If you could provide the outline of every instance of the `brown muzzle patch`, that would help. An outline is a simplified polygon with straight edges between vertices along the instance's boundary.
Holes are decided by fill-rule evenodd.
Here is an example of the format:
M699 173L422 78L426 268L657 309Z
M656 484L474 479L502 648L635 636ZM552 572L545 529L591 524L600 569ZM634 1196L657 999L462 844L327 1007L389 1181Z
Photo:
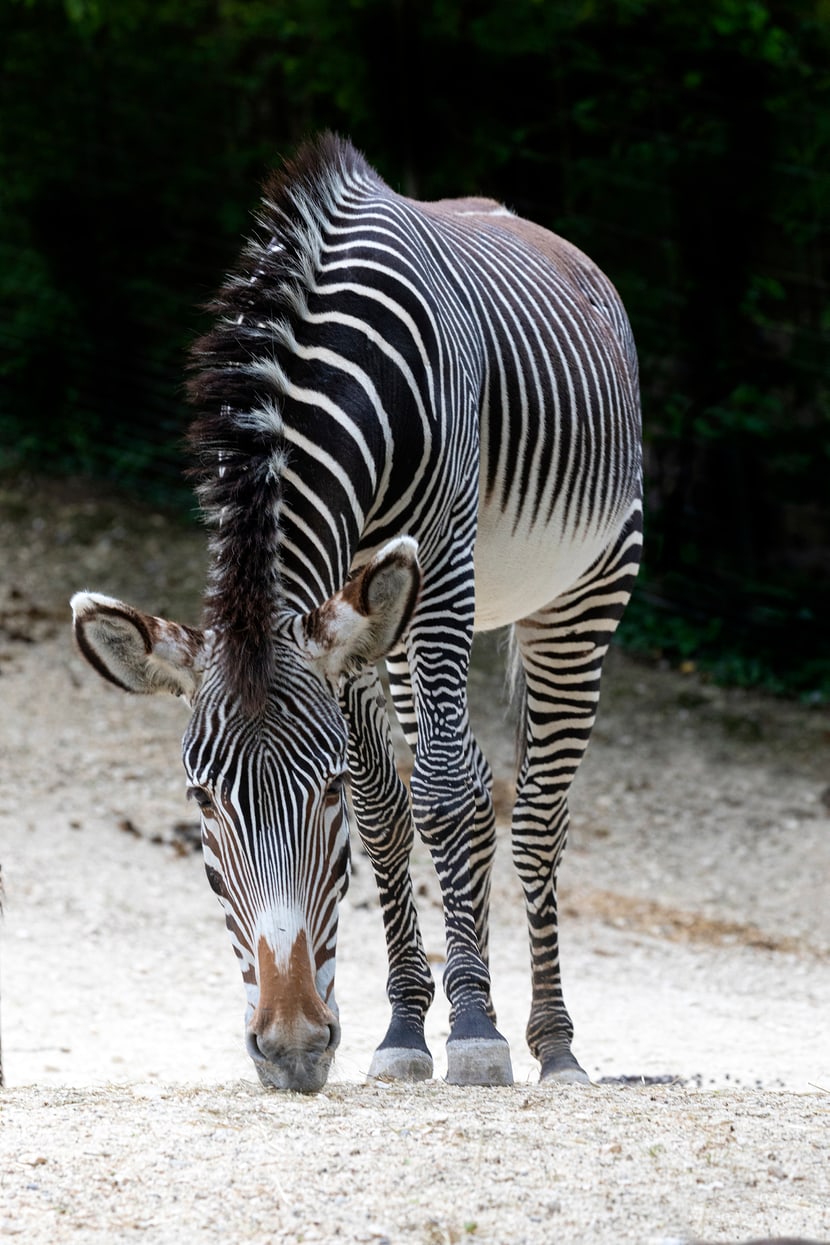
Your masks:
M299 1039L302 1033L317 1029L324 1030L336 1022L335 1016L317 993L307 939L306 931L300 931L293 945L287 967L281 968L277 965L274 953L263 936L259 939L257 951L259 970L259 1002L250 1023L250 1030L258 1035L264 1035L270 1030L278 1029L287 1038L295 1034Z

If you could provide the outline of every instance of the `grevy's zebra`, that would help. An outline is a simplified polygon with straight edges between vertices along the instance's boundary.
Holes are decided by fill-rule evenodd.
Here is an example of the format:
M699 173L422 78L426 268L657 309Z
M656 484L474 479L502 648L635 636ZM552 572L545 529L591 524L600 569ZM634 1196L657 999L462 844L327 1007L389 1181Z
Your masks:
M513 622L517 670L525 685L525 742L513 822L514 858L526 897L532 965L532 1005L527 1038L544 1077L587 1080L571 1052L572 1029L560 986L555 881L567 829L567 793L594 723L602 659L629 596L641 547L639 412L635 350L624 310L608 279L576 248L486 199L416 203L391 191L348 143L328 135L307 146L267 187L260 234L216 300L217 326L195 346L192 395L200 413L190 435L201 499L214 530L203 632L153 617L104 596L82 593L73 598L79 647L103 676L131 691L180 693L193 707L182 750L191 793L200 805L207 875L221 902L247 990L246 1042L263 1084L309 1091L323 1086L340 1035L333 989L338 903L348 883L348 836L342 780L349 774L357 824L377 877L388 945L391 1024L371 1063L371 1075L423 1079L433 1073L423 1025L434 987L418 929L408 866L414 824L432 852L444 896L447 948L445 985L451 1008L447 1079L459 1083L505 1083L512 1079L508 1046L495 1027L487 963L489 877L495 839L489 767L470 732L465 691L472 632ZM375 663L386 654L396 708L415 753L410 798L398 777Z

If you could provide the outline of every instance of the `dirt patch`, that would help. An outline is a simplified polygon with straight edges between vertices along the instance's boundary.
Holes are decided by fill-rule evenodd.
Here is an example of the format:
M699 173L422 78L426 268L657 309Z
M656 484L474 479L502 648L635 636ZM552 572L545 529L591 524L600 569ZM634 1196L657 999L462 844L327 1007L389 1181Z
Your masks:
M563 908L562 918L593 918L620 929L653 935L673 941L720 947L742 946L815 957L822 961L830 961L830 953L826 947L814 947L803 938L765 932L757 924L708 918L696 912L685 911L651 900L640 900L611 891L585 891L579 895L577 902Z
M204 536L165 514L75 486L28 483L1 491L0 682L2 717L0 848L7 894L2 950L3 1032L7 1088L0 1098L0 1233L58 1243L143 1234L146 1240L485 1242L736 1240L765 1234L830 1238L830 946L829 723L826 712L724 689L614 655L606 674L600 722L573 797L573 834L562 873L563 963L579 1058L600 1085L592 1089L539 1087L522 1035L529 1005L526 936L503 820L492 907L494 993L501 1026L511 1041L517 1085L509 1090L458 1090L441 1082L447 1008L439 992L427 1029L440 1078L423 1087L365 1086L364 1074L386 1019L382 930L369 865L358 849L339 942L337 986L344 1032L334 1083L316 1099L260 1092L241 1044L243 990L219 912L192 847L178 748L186 711L176 702L125 697L89 672L69 644L67 596L83 587L121 595L147 608L196 623L204 568ZM512 794L512 731L501 697L495 640L479 644L471 685L477 728L495 768L501 809ZM437 885L425 852L416 850L414 868L427 950L440 978L444 942Z
M804 1222L817 1234L826 1214L828 1108L806 1117L802 1098L748 1092L710 1095L677 1089L541 1088L461 1091L436 1082L422 1087L335 1086L316 1098L263 1094L248 1085L164 1088L114 1086L104 1091L48 1091L24 1102L19 1090L4 1113L4 1145L14 1156L4 1181L4 1223L25 1238L63 1242L104 1239L227 1240L457 1244L469 1241L547 1244L552 1241L676 1241L692 1234L728 1242L762 1231L780 1235Z

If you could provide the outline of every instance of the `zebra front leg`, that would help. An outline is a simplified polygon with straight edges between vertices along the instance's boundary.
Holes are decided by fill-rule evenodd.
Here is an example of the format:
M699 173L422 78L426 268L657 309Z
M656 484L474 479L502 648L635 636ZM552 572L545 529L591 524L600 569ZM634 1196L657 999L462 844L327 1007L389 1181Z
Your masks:
M468 728L465 745L467 771L472 780L475 809L473 834L470 846L471 889L474 917L479 949L483 961L489 968L489 908L492 869L496 845L496 825L492 794L493 779L490 767L476 739ZM405 652L400 649L388 656L386 661L390 687L397 716L407 742L414 756L417 750L417 721L414 706L411 677ZM496 1022L495 1010L488 995L487 1011L492 1021Z
M474 736L468 732L468 768L473 780L475 809L474 816L474 831L470 849L470 871L473 908L480 953L483 961L489 970L489 915L492 871L496 847L496 820L492 794L493 780L491 768ZM496 1023L496 1015L492 1000L488 995L487 1010L492 1021Z
M443 984L451 1007L447 1057L447 1081L457 1084L511 1084L513 1079L508 1043L495 1027L490 996L490 978L486 960L487 901L492 850L490 817L478 820L486 829L481 852L476 847L477 778L472 772L465 691L470 639L454 630L464 608L462 603L455 609L442 598L440 624L430 630L429 603L419 605L418 633L413 629L408 647L417 715L417 747L411 786L415 824L432 855L442 892L446 938L446 967ZM490 802L485 783L479 792L479 804ZM439 633L440 641L429 639Z
M369 1077L408 1080L426 1080L433 1075L433 1061L424 1037L424 1018L434 995L434 983L421 938L412 887L409 865L414 834L408 794L397 772L384 694L374 666L344 688L343 705L349 724L348 755L353 807L360 836L373 868L378 889L386 939L388 962L387 994L392 1010L391 1022L371 1061Z

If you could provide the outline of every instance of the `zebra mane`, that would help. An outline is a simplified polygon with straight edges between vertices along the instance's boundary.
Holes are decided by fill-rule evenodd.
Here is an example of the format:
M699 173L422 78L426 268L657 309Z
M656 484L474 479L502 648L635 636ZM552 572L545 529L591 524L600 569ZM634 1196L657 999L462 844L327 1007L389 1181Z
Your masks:
M266 182L256 235L247 243L236 271L230 275L209 308L217 317L213 328L192 345L188 394L198 413L187 434L193 464L190 470L204 515L211 528L211 564L205 600L205 625L217 633L219 658L229 688L237 694L245 710L252 715L263 708L274 675L273 624L282 600L279 560L280 514L284 460L281 411L288 382L285 370L297 321L302 317L322 246L322 231L346 188L356 180L379 180L361 155L346 141L328 132L300 147L299 152Z

